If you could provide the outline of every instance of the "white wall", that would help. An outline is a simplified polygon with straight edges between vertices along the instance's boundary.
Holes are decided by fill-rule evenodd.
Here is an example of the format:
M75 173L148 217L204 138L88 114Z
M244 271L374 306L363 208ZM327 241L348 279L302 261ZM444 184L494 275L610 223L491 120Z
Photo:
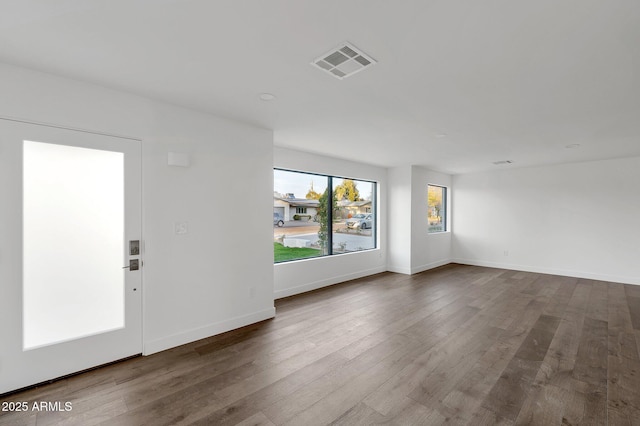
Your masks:
M388 227L389 232L388 243L388 260L387 269L393 272L411 274L411 245L412 223L412 166L400 166L388 169L388 210L389 214Z
M450 231L434 234L428 234L427 205L427 184L434 184L447 187L451 194L451 175L440 173L418 166L401 166L389 169L389 240L388 271L409 274L413 274L450 263L452 254L451 235ZM447 222L450 230L451 224L450 208L447 208Z
M640 284L640 158L623 159L560 165L454 176L453 183L454 256L455 262L596 279L626 283Z
M144 352L151 353L274 316L272 237L270 227L272 212L272 135L269 131L93 85L0 64L0 116L17 118L142 139L144 266L143 272L144 334ZM193 163L189 168L167 167L167 151L187 152ZM239 217L227 206L238 196L252 200L252 207ZM189 234L174 235L174 222L188 222Z
M428 184L432 184L447 187L448 198L453 191L451 187L452 179L450 175L436 172L419 166L412 166L411 183L412 202L411 209L411 274L416 273L451 263L452 254L451 231L452 227L451 214L451 204L450 199L446 206L447 222L447 231L438 233L428 233Z
M272 223L272 136L270 132L159 104L154 110L150 142L144 144L144 192L146 256L146 316L149 320L145 327L147 347L152 350L161 349L222 332L273 316L273 291L271 227ZM188 152L193 160L190 168L166 167L167 151ZM188 222L189 234L174 235L173 223ZM230 207L237 199L250 200L251 208L241 211Z
M345 160L312 154L284 148L275 147L273 167L344 177L374 181L378 182L378 249L372 250L282 263L273 265L275 297L280 298L312 290L345 281L385 271L386 267L387 203L387 170L383 168Z

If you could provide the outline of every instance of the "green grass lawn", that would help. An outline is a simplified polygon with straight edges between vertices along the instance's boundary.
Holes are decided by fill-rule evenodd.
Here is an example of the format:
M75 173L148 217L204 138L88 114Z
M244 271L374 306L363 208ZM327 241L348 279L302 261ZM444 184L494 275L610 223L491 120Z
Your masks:
M321 251L317 249L309 248L304 248L284 247L282 244L274 242L274 262L276 263L285 261L305 258L316 257L321 255Z

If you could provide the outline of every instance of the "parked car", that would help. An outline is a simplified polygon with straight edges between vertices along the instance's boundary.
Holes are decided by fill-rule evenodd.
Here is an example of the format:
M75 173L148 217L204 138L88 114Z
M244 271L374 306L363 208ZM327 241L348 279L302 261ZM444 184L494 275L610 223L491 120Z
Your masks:
M282 227L284 225L284 221L282 216L280 213L274 212L274 220L273 222L274 226Z
M372 226L372 214L364 214L360 213L355 215L351 218L347 219L346 224L347 228L352 229L370 229Z

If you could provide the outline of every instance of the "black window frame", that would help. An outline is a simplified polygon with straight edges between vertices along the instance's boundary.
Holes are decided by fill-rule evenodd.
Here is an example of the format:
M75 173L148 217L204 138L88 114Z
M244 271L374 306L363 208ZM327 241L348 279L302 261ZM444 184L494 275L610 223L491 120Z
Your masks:
M327 190L329 194L333 194L334 187L333 183L333 179L350 180L364 182L372 184L372 201L371 212L366 214L372 214L374 225L372 228L372 236L375 247L344 253L333 253L333 209L329 209L328 214L328 223L331 224L327 237L327 254L313 257L287 260L273 263L276 264L282 264L293 261L300 260L308 260L355 253L363 252L378 249L377 241L378 231L378 199L378 182L376 181L358 178L332 175L304 171L275 167L274 166L273 170L317 176L322 177L327 179Z
M427 209L429 208L428 193L430 187L434 187L439 188L443 190L442 199L442 205L444 211L442 217L443 230L439 231L433 231L429 230L430 225L427 223L427 230L428 234L432 234L445 233L449 231L448 226L447 218L448 214L448 187L443 185L428 183L427 186ZM427 215L427 221L428 223L428 213Z

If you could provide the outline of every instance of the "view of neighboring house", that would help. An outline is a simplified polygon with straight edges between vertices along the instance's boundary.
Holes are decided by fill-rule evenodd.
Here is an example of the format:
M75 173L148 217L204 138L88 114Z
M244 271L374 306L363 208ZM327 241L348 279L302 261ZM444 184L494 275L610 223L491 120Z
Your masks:
M298 215L302 218L308 217L308 220L314 221L316 217L319 201L314 199L296 198L293 193L281 194L274 192L274 213L279 213L285 222L295 220L294 216ZM358 213L372 213L372 204L371 200L354 201L344 200L339 200L337 203L337 218L346 219Z
M360 213L366 214L367 213L372 213L372 204L371 200L354 201L344 200L340 200L337 202L338 210L338 217L342 219L346 219Z
M304 216L302 217L308 216L311 221L316 217L319 200L300 198L295 198L294 194L290 193L284 195L280 194L274 193L274 213L278 213L282 216L284 221L293 221L295 215Z

